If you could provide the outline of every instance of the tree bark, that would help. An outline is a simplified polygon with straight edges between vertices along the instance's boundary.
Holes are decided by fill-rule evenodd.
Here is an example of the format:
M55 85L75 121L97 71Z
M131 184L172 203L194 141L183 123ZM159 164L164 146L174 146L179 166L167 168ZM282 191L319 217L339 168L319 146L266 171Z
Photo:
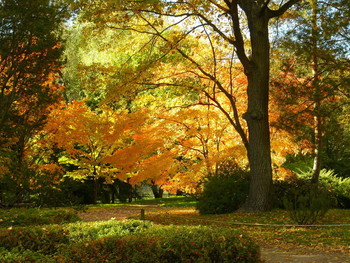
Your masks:
M272 188L272 174L270 149L269 112L268 106L269 100L269 85L270 55L269 34L268 29L269 15L266 8L265 12L258 4L252 4L247 8L243 8L247 16L251 42L251 56L248 68L245 69L248 80L248 109L244 116L248 126L249 144L248 156L250 168L250 188L248 197L242 210L249 211L266 211L272 208L271 192Z
M317 13L318 6L317 0L312 0L310 1L312 12L311 16L312 30L312 37L311 41L312 49L312 63L311 61L312 69L312 77L313 79L312 83L314 94L314 152L314 156L312 174L312 183L318 183L321 169L321 163L322 141L322 127L321 104L321 94L319 78L320 78L319 70L318 55L318 36Z
M155 198L162 198L163 196L163 190L160 186L154 185L151 186L154 197Z
M98 194L99 188L99 184L97 176L96 167L94 166L93 176L92 177L93 185L92 202L93 204L97 204Z

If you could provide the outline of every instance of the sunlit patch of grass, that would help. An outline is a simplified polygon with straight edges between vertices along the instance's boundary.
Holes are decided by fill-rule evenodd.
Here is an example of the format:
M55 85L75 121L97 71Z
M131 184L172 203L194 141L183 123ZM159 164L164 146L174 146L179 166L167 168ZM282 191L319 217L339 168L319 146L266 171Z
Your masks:
M172 196L174 197L160 198L156 199L142 200L135 202L135 204L147 205L148 204L156 204L163 207L192 207L196 206L197 201L193 198L192 197L180 196Z
M193 197L187 196L171 196L173 197L158 198L154 198L142 199L128 203L103 204L98 204L86 205L87 208L114 207L132 206L143 205L155 205L163 207L195 207L197 202Z
M164 213L160 212L146 213L146 219L154 222L160 224L168 225L172 224L177 225L198 225L225 226L248 233L257 242L262 243L292 246L304 246L311 247L330 246L350 253L350 226L336 226L343 224L350 224L350 210L331 210L325 218L320 222L318 227L305 227L293 226L287 212L283 210L275 210L270 212L258 213L235 213L219 215L199 215L197 211L194 209L169 209ZM335 225L333 226L321 226L323 225ZM247 223L251 225L243 225Z

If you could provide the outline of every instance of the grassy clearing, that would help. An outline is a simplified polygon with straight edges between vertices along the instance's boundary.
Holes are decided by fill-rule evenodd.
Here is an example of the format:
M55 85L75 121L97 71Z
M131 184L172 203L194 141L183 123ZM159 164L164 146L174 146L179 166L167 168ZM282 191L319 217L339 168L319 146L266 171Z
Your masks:
M341 250L350 253L350 226L322 226L322 224L332 225L345 224L350 224L350 210L340 210L338 209L329 211L325 218L320 222L318 227L282 226L288 224L292 224L287 212L282 210L275 210L270 212L260 213L235 213L220 215L199 215L195 209L173 209L163 213L146 213L146 219L158 224L171 225L169 224L184 225L207 225L224 226L243 231L248 233L257 243L274 244L292 246L309 246L316 247L327 246L337 250ZM253 225L235 224L237 223L260 224L267 224L263 226L257 225ZM279 224L270 226L268 224Z

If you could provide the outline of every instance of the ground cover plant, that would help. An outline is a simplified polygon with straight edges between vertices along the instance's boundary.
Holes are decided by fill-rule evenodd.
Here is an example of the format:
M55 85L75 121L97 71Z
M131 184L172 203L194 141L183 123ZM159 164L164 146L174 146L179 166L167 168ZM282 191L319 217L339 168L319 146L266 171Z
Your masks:
M3 262L112 262L190 262L230 262L234 257L234 262L259 262L259 247L245 234L238 231L232 231L224 228L220 229L203 226L166 226L156 225L149 221L130 220L124 221L108 220L110 221L84 222L78 222L66 224L34 225L27 227L20 226L2 227L0 233L0 256Z
M21 226L39 225L54 224L69 223L79 221L80 219L77 215L76 211L72 209L50 209L28 208L14 208L10 209L0 209L0 227Z
M115 235L107 238L97 240L93 240L88 243L80 242L64 250L58 257L59 261L80 262L166 262L259 262L259 250L257 245L248 237L239 232L229 230L224 228L220 229L198 226L200 227L186 226L168 226L164 227L158 226L154 226L148 231L139 232L132 235L127 235L120 237Z

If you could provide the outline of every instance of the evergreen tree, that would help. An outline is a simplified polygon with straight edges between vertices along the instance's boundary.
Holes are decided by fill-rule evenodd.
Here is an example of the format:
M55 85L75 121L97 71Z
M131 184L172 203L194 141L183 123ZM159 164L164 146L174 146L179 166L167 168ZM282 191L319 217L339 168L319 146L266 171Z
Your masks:
M349 95L349 62L350 47L347 34L350 28L349 1L339 0L328 2L313 0L305 3L303 10L296 10L289 20L287 31L280 41L280 54L282 58L282 64L278 65L282 67L284 78L278 72L278 79L276 83L275 97L280 103L280 109L283 113L280 119L282 125L300 138L305 139L311 143L312 152L314 160L313 165L313 181L317 182L324 161L326 157L326 139L331 137L337 131L331 128L335 125L336 116ZM293 58L281 54L295 54Z

